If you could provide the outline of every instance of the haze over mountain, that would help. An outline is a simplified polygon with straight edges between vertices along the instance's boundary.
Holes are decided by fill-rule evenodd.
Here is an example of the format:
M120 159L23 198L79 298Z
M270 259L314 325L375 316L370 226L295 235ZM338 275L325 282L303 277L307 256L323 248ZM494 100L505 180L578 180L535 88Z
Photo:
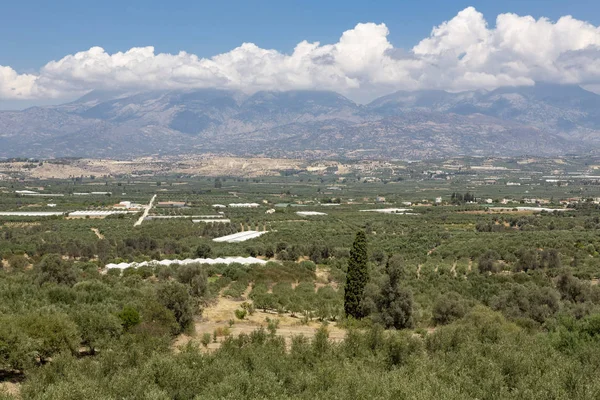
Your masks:
M62 105L0 112L0 157L22 156L37 157L65 156L118 157L152 154L217 152L241 155L380 156L403 158L420 158L464 154L495 155L553 155L589 151L600 146L600 96L576 86L539 83L533 86L451 93L443 91L401 91L377 99L366 105L359 105L339 94L328 91L261 91L251 95L235 91L211 89L129 92L94 91L73 102Z

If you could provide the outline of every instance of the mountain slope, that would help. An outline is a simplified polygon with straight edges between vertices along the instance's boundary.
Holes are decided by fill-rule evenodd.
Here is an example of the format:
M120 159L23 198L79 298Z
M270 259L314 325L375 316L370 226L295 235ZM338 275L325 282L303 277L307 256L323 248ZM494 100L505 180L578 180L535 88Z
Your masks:
M600 147L600 97L577 86L538 84L531 87L504 88L491 91L474 91L458 93L435 91L398 92L379 98L367 105L359 105L334 92L315 91L260 92L250 95L233 91L213 89L133 92L94 91L73 102L57 106L32 108L22 111L0 112L0 157L26 156L39 157L59 156L118 157L162 153L192 153L212 152L251 155L307 155L348 156L365 154L403 158L421 158L463 154L494 155L556 155L572 152L591 151Z
M559 85L539 83L530 87L502 88L491 91L477 91L454 93L439 91L399 92L377 99L368 105L369 109L380 115L397 115L407 111L421 111L468 115L481 114L545 129L569 139L579 139L586 137L594 141L600 141L600 137L590 137L591 131L600 131L600 96L574 85Z

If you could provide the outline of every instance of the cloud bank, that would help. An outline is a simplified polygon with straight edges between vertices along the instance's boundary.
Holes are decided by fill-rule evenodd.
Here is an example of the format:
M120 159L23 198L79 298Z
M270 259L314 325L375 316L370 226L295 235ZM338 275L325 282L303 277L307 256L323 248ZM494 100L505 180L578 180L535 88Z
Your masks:
M325 89L358 96L362 93L381 94L395 90L440 89L454 91L476 89L491 89L504 86L532 85L536 81L593 85L600 85L600 28L569 16L554 21L513 14L502 14L497 17L495 27L488 26L484 16L473 7L469 7L433 29L430 35L408 50L395 48L387 39L389 32L385 24L361 23L343 33L336 44L301 41L290 54L262 48L247 42L228 52L206 59L184 52L176 54L156 53L153 47L133 48L127 51L110 54L98 46L48 63L36 74L20 74L9 66L0 66L0 99L46 99L73 96L95 89L153 89L216 88L236 89L250 92L262 90Z

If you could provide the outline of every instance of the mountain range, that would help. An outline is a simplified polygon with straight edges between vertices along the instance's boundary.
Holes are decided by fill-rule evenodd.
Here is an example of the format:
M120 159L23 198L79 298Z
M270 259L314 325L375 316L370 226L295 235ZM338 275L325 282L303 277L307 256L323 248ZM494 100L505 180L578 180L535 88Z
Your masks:
M20 111L0 111L0 157L125 157L158 154L214 153L238 155L321 157L386 157L408 159L419 159L460 155L486 155L509 156L526 155L546 156L589 152L600 148L600 96L578 86L538 83L533 86L451 93L443 91L400 91L377 99L366 105L357 104L338 93L323 91L258 92L250 95L239 92L213 89L128 92L93 91L73 102L57 106L35 107Z

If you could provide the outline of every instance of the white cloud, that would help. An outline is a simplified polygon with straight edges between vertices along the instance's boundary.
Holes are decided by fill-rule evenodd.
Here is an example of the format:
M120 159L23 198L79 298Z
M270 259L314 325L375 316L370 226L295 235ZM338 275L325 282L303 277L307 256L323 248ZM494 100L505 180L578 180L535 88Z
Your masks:
M490 27L480 12L470 6L433 29L429 37L422 40L409 51L395 48L387 39L389 32L384 24L362 23L343 33L337 43L325 45L303 41L296 46L290 55L275 50L263 49L252 43L246 43L228 52L206 59L184 52L176 54L155 53L153 47L134 48L111 55L98 46L48 63L36 74L19 74L8 66L0 66L0 99L42 99L68 97L94 89L157 89L213 87L239 89L250 92L260 90L315 89L333 90L359 97L381 94L400 89L438 88L452 91L532 84L537 80L597 86L600 82L600 28L566 15L557 21L503 13L497 17L495 27Z
M9 67L3 66L0 65L0 98L30 98L34 95L32 92L35 86L36 76L25 74L18 75L16 71Z

